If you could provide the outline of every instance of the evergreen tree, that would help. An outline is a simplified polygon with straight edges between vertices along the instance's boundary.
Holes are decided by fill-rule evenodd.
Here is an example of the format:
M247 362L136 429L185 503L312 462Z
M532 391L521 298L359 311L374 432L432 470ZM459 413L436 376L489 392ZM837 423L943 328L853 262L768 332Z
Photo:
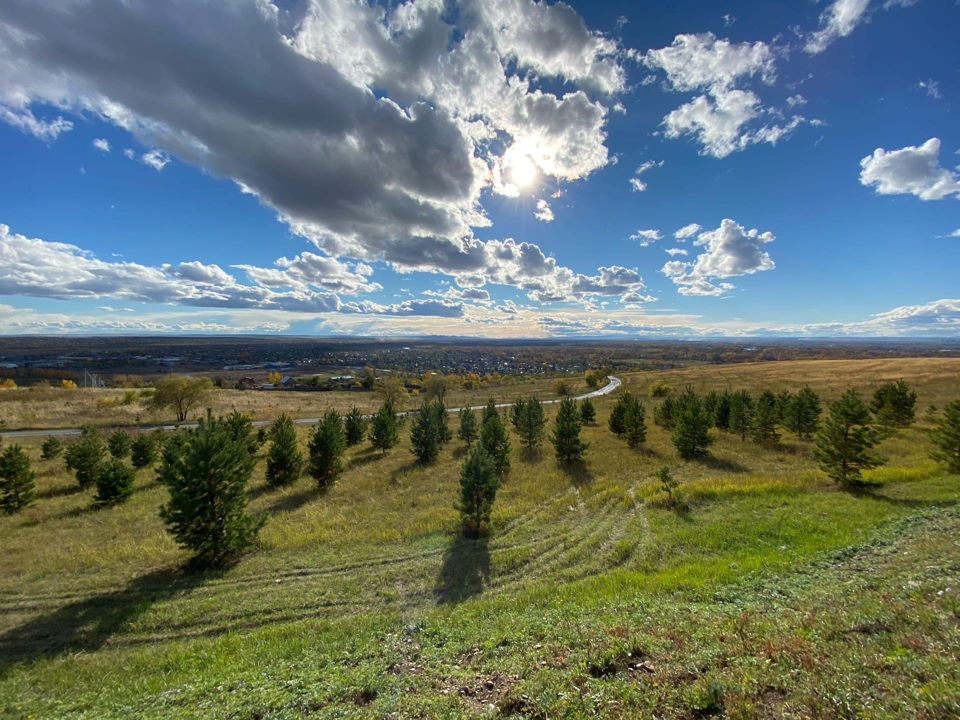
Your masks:
M256 439L252 434L252 420L250 416L244 413L237 411L233 411L221 420L224 424L231 435L232 439L245 445L251 455L256 454L258 447Z
M776 401L775 405L776 411L776 419L778 424L785 424L785 420L790 402L794 396L787 390L783 390L775 395Z
M707 394L703 399L704 407L712 419L715 427L716 421L717 410L721 401L721 394L714 390Z
M930 439L936 449L930 455L935 460L946 463L948 471L952 474L960 474L960 400L956 400L945 405L943 415L939 420L935 428L930 435Z
M460 512L465 528L476 533L482 533L488 527L493 505L500 484L500 480L493 458L487 453L482 444L477 444L469 452L461 468L459 500L455 507Z
M489 421L495 417L499 419L500 417L494 398L490 397L482 413L481 425L485 425Z
M96 481L96 487L97 491L94 500L96 506L101 507L118 504L126 501L133 493L134 470L126 466L118 457L114 457L101 464Z
M353 406L348 414L346 415L344 427L346 443L349 448L361 443L365 438L367 430L367 422L358 407Z
M510 454L511 448L508 434L498 414L490 416L488 420L482 425L480 443L492 459L496 470L499 475L504 475L510 468Z
M679 484L671 474L668 466L664 466L656 472L656 475L661 484L662 489L668 494L668 498L671 504L673 503L673 491L677 488Z
M902 378L895 382L887 382L875 390L871 408L879 424L885 427L906 428L913 424L915 418L917 395Z
M590 398L586 398L581 401L580 406L581 420L583 424L594 423L596 418L596 410L594 405Z
M63 447L61 442L56 436L50 436L46 438L41 447L42 451L41 455L41 459L46 460L52 460L57 458L61 454Z
M433 402L433 410L436 420L439 444L442 446L447 444L452 440L453 436L449 426L449 414L442 399L442 395Z
M554 447L557 460L568 463L582 459L590 445L580 439L581 427L581 420L579 408L574 400L565 397L560 404L551 438Z
M35 502L35 489L34 480L35 474L31 471L29 457L20 446L15 444L6 447L0 455L0 510L5 514L14 514L29 506Z
M791 396L785 411L784 424L790 431L796 433L797 437L809 439L817 432L819 425L819 418L822 411L820 399L817 393L808 386L804 386L796 395Z
M253 543L266 518L256 520L246 514L246 486L251 476L254 463L245 445L233 439L228 429L208 413L207 418L201 421L197 429L181 435L179 451L164 451L164 460L158 471L159 479L169 488L170 500L159 513L179 545L193 552L197 561L206 564L219 564Z
M820 468L840 484L857 484L860 480L862 470L877 466L881 460L868 454L876 443L875 435L869 426L870 412L854 389L848 389L839 400L830 404L828 417L816 437L814 451L814 455L819 462Z
M642 447L646 441L647 428L645 422L645 408L638 398L633 398L627 409L625 419L626 433L625 433L628 445L632 449L637 449Z
M626 412L633 400L632 395L629 391L625 391L618 399L611 411L608 421L608 426L611 432L619 436L626 434Z
M321 488L327 487L337 480L343 470L343 455L347 446L343 424L336 410L330 408L318 423L308 444L309 458L309 472Z
M67 468L73 471L80 487L84 489L91 487L96 481L100 465L107 451L98 430L87 425L83 430L79 439L68 446L64 455Z
M542 443L546 421L541 403L537 398L532 397L522 403L519 416L519 423L516 427L521 440L526 447L531 452Z
M256 443L258 448L263 446L267 442L268 438L268 432L266 428L260 427L257 431L255 438L256 438Z
M460 423L458 431L458 438L466 443L468 447L479 437L479 431L476 416L469 406L461 409L459 415Z
M731 395L730 406L729 430L734 433L739 435L744 442L753 424L754 403L752 398L747 390L739 390Z
M730 418L732 395L728 390L724 390L720 395L714 410L714 425L719 429L727 431L730 429Z
M387 450L397 445L399 441L398 422L393 405L389 401L385 401L372 418L370 436L373 447L379 449L385 454Z
M268 451L265 478L268 484L273 487L292 485L299 479L303 471L303 456L298 446L297 433L292 419L287 414L281 414L273 423L270 430L271 444ZM231 435L230 439L247 447L246 441Z
M150 436L155 442L158 453L162 453L165 444L168 438L168 433L161 427L156 427L151 431Z
M681 399L668 395L663 400L659 405L654 407L653 418L653 423L666 429L671 429L675 427L676 417L681 409Z
M116 459L124 459L130 452L132 440L129 433L119 429L110 435L108 442L108 449L111 456Z
M709 446L714 439L709 432L713 422L700 397L689 388L678 398L677 404L678 408L671 439L682 459L689 460L706 455Z
M414 417L411 429L411 451L421 463L429 463L437 458L440 448L440 435L438 417L433 403L428 403L421 406L420 412Z
M518 397L511 408L511 423L516 431L520 433L523 422L523 418L526 407L526 402L522 397Z
M779 441L780 435L777 430L777 426L779 415L777 407L777 397L769 390L764 390L759 397L756 404L751 431L753 441L759 443Z
M148 434L139 434L134 438L131 448L131 461L134 468L140 469L148 466L154 463L156 459L156 449L153 441Z

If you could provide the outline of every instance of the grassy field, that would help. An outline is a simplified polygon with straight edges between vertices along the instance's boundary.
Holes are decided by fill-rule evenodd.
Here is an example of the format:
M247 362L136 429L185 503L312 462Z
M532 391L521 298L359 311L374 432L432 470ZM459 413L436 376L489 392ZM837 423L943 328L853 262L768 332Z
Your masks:
M66 390L58 388L0 390L0 418L5 422L4 429L60 428L87 425L106 427L176 422L176 415L169 411L155 412L146 397L124 404L124 396L138 394L137 390L107 389L88 389ZM357 391L304 392L296 391L240 391L232 389L214 389L209 403L191 413L190 421L203 416L208 405L217 415L235 410L249 414L256 420L274 420L282 411L294 417L317 418L332 406L345 414L354 404L366 413L374 412L382 401L375 392ZM536 395L544 400L556 398L553 379L532 378L509 384L494 385L480 389L453 389L446 394L448 407L485 404L491 396L499 403L510 401L519 395ZM584 378L566 379L571 394L577 395L588 391ZM422 398L408 393L398 410L419 408Z
M39 503L19 516L0 518L0 718L578 717L960 717L960 476L947 476L928 458L925 423L888 438L878 449L889 463L867 474L883 484L869 492L842 492L817 471L808 443L785 438L776 447L759 447L722 433L704 462L680 462L665 432L651 424L648 454L631 452L604 427L616 395L597 401L599 424L584 430L591 445L585 467L559 468L546 446L541 456L525 457L514 438L513 467L498 496L489 539L460 539L453 505L463 445L455 441L428 467L416 465L405 441L384 458L365 447L349 451L346 474L322 495L306 477L290 490L267 490L261 457L250 490L250 512L269 515L257 548L229 570L201 573L183 570L185 556L164 533L156 511L167 495L150 469L139 472L134 498L122 507L95 511L59 461L39 461L39 438L25 442L38 472ZM936 359L830 361L713 366L621 376L626 387L641 393L654 379L696 388L797 388L808 382L832 400L849 384L867 391L884 379L903 377L917 387L920 409L960 397L960 362ZM652 473L666 463L680 482L689 512L668 509Z

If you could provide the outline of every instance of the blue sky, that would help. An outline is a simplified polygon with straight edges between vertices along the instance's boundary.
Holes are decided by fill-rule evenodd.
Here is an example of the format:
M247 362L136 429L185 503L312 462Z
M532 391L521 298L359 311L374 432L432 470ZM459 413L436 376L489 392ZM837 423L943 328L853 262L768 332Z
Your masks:
M425 0L387 5L342 0L205 2L180 0L8 0L0 12L0 332L251 332L313 334L433 334L493 337L588 336L960 336L960 134L957 122L960 6L951 0L836 0L832 3L676 2L648 8L634 3L537 3L532 0Z

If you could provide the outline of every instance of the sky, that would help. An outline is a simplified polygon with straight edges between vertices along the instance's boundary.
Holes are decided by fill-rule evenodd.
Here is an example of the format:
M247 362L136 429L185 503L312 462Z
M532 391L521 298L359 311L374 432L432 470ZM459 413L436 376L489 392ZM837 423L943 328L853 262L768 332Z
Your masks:
M843 0L789 3L675 0L665 3L499 0L3 0L0 14L0 333L251 333L313 335L525 337L960 337L960 3L953 0Z

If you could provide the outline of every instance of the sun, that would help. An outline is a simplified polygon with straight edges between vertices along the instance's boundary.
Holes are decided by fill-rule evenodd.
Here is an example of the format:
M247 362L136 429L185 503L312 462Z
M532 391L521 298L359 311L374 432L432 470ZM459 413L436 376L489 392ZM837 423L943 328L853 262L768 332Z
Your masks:
M524 188L530 185L535 179L537 170L534 161L527 155L522 155L514 158L510 165L510 176L514 185L519 188Z

